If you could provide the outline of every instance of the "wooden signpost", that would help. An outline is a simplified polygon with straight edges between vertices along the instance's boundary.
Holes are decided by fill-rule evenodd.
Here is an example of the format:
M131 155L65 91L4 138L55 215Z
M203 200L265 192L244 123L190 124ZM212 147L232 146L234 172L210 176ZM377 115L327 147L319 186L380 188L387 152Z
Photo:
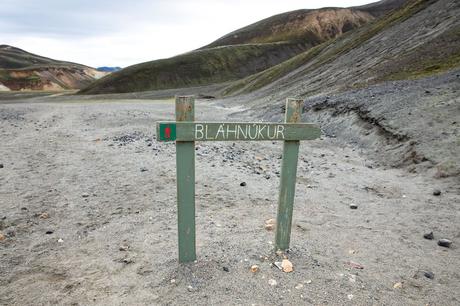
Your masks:
M287 99L286 106L285 123L252 123L242 122L232 123L194 122L194 96L181 96L176 98L176 122L157 122L157 141L176 141L177 193L178 227L179 262L187 262L196 260L195 225L195 141L271 141L280 140L284 141L279 200L278 207L275 245L277 250L285 250L289 248L296 178L299 144L299 140L312 140L320 137L321 132L317 126L307 123L300 123L303 103L301 99Z

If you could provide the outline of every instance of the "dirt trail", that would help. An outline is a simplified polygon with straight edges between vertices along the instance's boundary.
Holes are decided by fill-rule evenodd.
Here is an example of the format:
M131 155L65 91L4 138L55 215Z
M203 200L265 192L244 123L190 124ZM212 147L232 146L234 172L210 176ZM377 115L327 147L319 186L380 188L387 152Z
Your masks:
M293 225L289 258L294 265L295 272L285 274L272 266L274 233L264 230L264 220L276 217L281 147L280 142L198 143L196 152L197 254L197 263L182 265L177 264L175 169L175 145L155 142L154 121L174 119L173 101L75 101L63 103L22 103L0 104L0 163L4 165L0 170L0 232L6 236L0 243L0 305L38 305L59 304L86 305L203 304L284 305L319 304L456 305L460 304L459 194L453 181L378 167L360 151L330 138L301 143ZM236 111L199 102L196 108L196 120L223 120ZM440 237L453 240L452 248L442 248L435 243ZM433 230L436 240L425 240L422 235ZM252 273L248 268L255 263L260 266L260 272ZM433 189L441 189L441 196L433 196ZM423 272L433 272L434 279L425 277ZM351 262L361 264L363 269L353 268ZM238 113L242 120L251 120L243 113ZM349 208L351 202L359 206L355 211ZM270 278L277 281L276 287L269 284Z

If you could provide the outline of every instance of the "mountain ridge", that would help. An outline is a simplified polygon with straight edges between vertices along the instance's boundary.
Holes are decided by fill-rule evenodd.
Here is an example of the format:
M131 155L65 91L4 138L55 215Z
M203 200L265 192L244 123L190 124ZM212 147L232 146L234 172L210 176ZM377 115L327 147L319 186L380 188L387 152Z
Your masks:
M147 62L131 66L95 82L82 90L79 94L97 94L120 93L200 86L237 80L262 71L285 61L320 44L360 27L375 19L371 13L357 10L353 8L324 8L315 10L299 10L276 15L234 31L199 49L167 59ZM240 31L250 34L235 37ZM199 58L205 51L207 58ZM253 47L246 50L244 46Z

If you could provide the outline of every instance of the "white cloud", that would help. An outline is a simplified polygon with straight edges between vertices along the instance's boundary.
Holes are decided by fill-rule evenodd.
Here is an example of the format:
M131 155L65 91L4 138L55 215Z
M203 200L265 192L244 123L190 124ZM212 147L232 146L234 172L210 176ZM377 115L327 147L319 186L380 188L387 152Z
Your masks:
M311 1L294 0L290 1L269 0L237 1L211 0L187 1L183 0L137 1L82 0L78 1L48 0L37 1L29 0L3 0L0 9L0 43L9 44L43 56L76 62L92 66L126 66L146 61L173 56L201 47L234 30L275 14L297 9L331 6L352 6L366 4L369 0L359 0L339 1L335 0Z

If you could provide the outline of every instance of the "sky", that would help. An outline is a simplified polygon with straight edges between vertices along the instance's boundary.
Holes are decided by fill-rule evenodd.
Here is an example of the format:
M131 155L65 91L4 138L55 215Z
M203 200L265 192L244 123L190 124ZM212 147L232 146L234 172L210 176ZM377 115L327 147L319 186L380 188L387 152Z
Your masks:
M70 61L95 67L106 66L119 66L124 67L138 63L172 56L196 49L207 44L232 31L276 14L298 9L311 9L323 7L346 7L375 2L371 0L302 0L200 0L194 1L176 0L30 0L0 0L0 43L14 46L36 54L60 60Z

